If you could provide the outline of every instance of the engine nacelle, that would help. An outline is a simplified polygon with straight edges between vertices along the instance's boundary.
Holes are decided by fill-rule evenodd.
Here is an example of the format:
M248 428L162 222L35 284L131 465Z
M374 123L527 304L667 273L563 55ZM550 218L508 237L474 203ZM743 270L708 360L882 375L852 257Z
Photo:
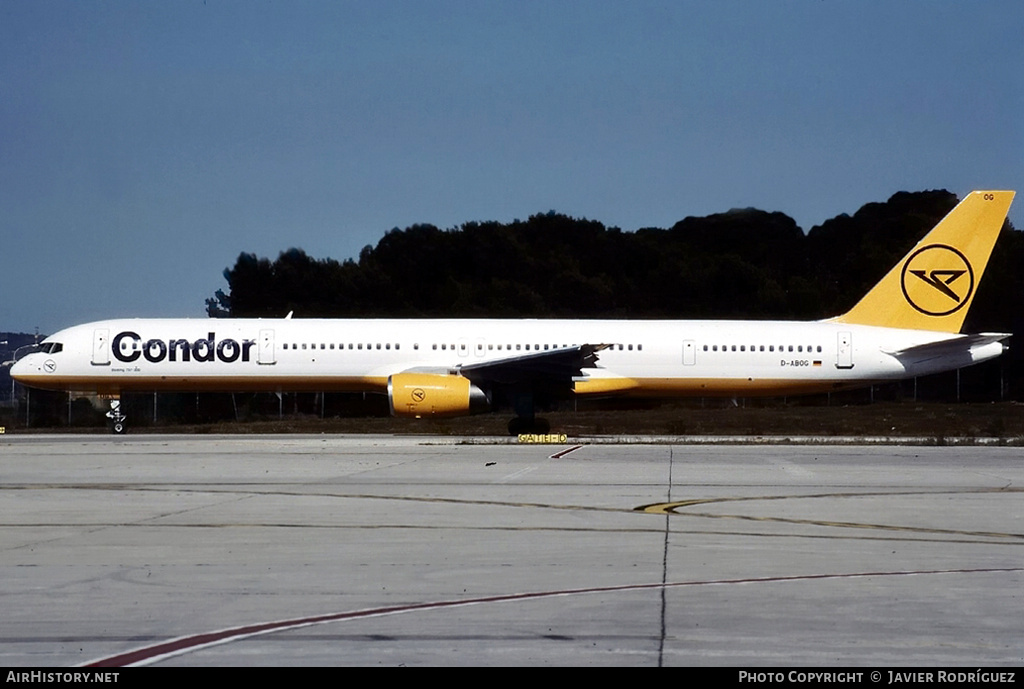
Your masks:
M487 411L490 406L490 401L484 392L465 377L456 375L421 373L403 373L390 376L388 380L388 397L392 415L397 417L456 416L467 415Z

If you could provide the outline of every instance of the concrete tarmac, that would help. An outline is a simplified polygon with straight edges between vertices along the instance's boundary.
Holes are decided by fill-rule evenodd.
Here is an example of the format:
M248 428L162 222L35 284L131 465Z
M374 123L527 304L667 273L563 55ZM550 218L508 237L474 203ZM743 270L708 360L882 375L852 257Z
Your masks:
M1024 464L1020 448L980 447L632 445L469 445L439 438L370 436L0 436L0 666L67 666L92 662L165 666L398 665L862 666L867 667L1020 665L1024 660L1024 500Z

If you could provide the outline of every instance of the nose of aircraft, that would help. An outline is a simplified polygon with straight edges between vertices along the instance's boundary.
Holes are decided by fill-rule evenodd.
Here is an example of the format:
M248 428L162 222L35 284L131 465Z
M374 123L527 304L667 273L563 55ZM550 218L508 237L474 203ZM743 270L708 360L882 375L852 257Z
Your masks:
M22 372L22 367L20 361L15 361L17 362L9 363L5 362L5 365L10 366L10 374L13 379L18 380L19 376Z
M10 374L13 379L19 382L22 382L22 377L28 374L32 365L30 360L34 357L29 355L13 363L10 368Z

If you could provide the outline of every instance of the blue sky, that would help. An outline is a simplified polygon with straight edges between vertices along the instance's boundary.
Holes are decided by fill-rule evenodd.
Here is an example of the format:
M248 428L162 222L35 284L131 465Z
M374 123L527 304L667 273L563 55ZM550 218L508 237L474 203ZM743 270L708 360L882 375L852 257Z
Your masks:
M293 245L317 257L349 258L393 228L422 222L450 228L471 220L508 221L551 209L631 230L746 206L790 214L804 229L900 191L945 188L961 195L975 188L1024 188L1024 3L943 1L607 2L255 1L93 2L0 0L0 330L45 332L99 318L204 316L204 299L226 284L221 274L244 251L272 258ZM1023 196L1009 217L1024 229Z

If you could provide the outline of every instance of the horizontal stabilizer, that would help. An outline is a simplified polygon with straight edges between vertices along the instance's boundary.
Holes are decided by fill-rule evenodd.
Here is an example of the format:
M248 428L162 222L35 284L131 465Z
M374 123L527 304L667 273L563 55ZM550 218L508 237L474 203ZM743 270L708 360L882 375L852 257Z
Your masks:
M1007 333L983 333L979 334L964 335L938 341L917 345L894 351L882 351L900 359L913 359L919 361L968 353L971 349L1001 341L1012 336Z

